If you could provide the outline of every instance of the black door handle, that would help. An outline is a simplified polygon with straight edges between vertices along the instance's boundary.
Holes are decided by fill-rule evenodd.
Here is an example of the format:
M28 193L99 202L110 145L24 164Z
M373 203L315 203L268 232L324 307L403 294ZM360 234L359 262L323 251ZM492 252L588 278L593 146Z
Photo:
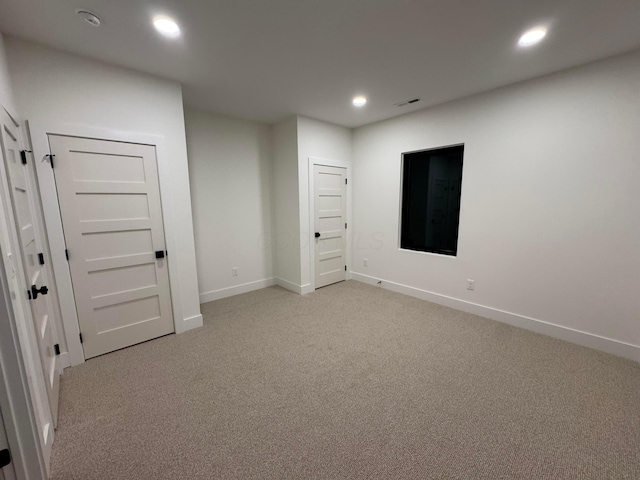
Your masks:
M47 286L43 286L39 289L35 286L37 285L32 285L31 287L31 291L32 299L36 299L38 295L39 294L43 295L47 295L48 293L48 288Z
M319 232L315 232L315 238L319 238L321 235Z
M4 449L0 451L0 469L1 469L7 466L11 463L11 457L10 452L8 449Z
M157 259L161 259L165 257L165 252L162 250L155 252L155 258Z

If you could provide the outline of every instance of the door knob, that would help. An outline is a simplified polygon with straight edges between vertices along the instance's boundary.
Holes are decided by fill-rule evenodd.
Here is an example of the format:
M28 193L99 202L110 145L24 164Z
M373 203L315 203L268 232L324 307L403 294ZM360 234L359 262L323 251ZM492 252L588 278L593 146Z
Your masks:
M36 299L38 295L39 294L43 295L47 295L48 293L48 288L47 286L43 286L39 289L35 286L37 285L32 285L31 287L31 291L32 299Z
M315 232L315 238L319 238L321 236L320 232Z

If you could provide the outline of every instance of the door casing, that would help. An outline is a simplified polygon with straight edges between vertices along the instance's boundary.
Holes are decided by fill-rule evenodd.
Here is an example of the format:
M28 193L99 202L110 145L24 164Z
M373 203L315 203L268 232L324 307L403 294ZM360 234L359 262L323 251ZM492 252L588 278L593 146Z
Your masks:
M69 364L73 366L84 362L84 355L80 338L80 332L70 272L65 253L65 242L55 180L50 164L48 134L81 137L103 140L155 146L159 180L160 196L166 245L174 326L177 334L202 325L202 315L184 319L179 276L180 266L176 255L171 253L176 251L175 235L177 231L173 219L170 156L165 145L164 136L133 132L125 132L83 125L60 123L47 123L29 119L28 124L36 166L54 272L58 289L69 356Z
M165 249L165 240L157 174L156 152L154 146L54 135L49 135L49 145L55 157L54 173L67 246L70 250L69 263L84 344L85 358L90 358L174 332L174 326ZM122 275L126 272L120 280L99 281L93 284L92 275ZM101 166L85 164L86 158L94 154L102 155ZM104 239L105 234L127 251L110 251L111 242ZM109 308L130 309L129 313L109 314ZM101 316L110 326L101 328L98 320ZM132 234L142 236L118 242ZM124 163L117 167L112 164L117 160ZM77 177L76 167L85 173ZM159 250L163 255L162 260L155 255ZM137 165L141 170L126 170ZM93 206L87 210L82 209L88 203ZM79 156L73 152L86 152ZM134 280L125 287L127 280Z
M308 250L309 254L309 266L310 270L309 279L310 287L309 291L312 292L316 290L315 279L315 239L314 235L315 201L315 196L314 165L317 165L342 168L346 168L347 184L347 201L346 216L348 227L346 233L346 245L345 250L347 270L346 275L347 280L351 279L351 249L353 238L353 232L351 220L352 216L352 205L351 201L352 195L351 191L352 187L351 168L347 162L311 156L308 159L308 181L309 209L308 213L309 217L309 229L308 236L309 246Z

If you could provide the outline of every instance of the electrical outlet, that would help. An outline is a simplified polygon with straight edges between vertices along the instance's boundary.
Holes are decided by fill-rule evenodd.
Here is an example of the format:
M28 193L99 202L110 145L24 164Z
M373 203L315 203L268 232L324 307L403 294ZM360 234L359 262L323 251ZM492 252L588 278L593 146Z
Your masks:
M238 276L238 269L237 267L233 267L232 270L232 275L234 276Z
M363 261L363 266L366 267L368 266L368 259L364 258Z
M467 290L473 291L475 288L475 281L471 279L467 279Z

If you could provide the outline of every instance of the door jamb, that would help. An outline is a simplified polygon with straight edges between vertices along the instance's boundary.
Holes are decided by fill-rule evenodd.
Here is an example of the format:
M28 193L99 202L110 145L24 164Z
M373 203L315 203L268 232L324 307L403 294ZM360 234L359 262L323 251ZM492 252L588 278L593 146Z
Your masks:
M351 177L351 166L346 162L318 157L308 156L309 213L309 236L310 292L315 291L315 238L312 232L315 232L315 198L314 165L342 168L346 169L347 190L346 221L348 225L351 223L351 190L352 186ZM352 237L350 233L351 229L347 228L345 243L345 258L347 267L346 278L347 280L351 279L351 251L350 246Z
M68 262L65 253L65 242L55 180L48 156L50 152L48 138L50 134L155 146L158 172L161 205L168 264L173 319L175 333L186 331L180 294L179 269L177 255L171 253L176 251L174 235L175 226L172 204L173 195L170 157L166 149L164 136L134 132L127 132L75 124L31 120L27 121L38 179L53 266L60 297L60 306L63 313L64 327L71 366L84 363L84 354L80 338L80 329Z

